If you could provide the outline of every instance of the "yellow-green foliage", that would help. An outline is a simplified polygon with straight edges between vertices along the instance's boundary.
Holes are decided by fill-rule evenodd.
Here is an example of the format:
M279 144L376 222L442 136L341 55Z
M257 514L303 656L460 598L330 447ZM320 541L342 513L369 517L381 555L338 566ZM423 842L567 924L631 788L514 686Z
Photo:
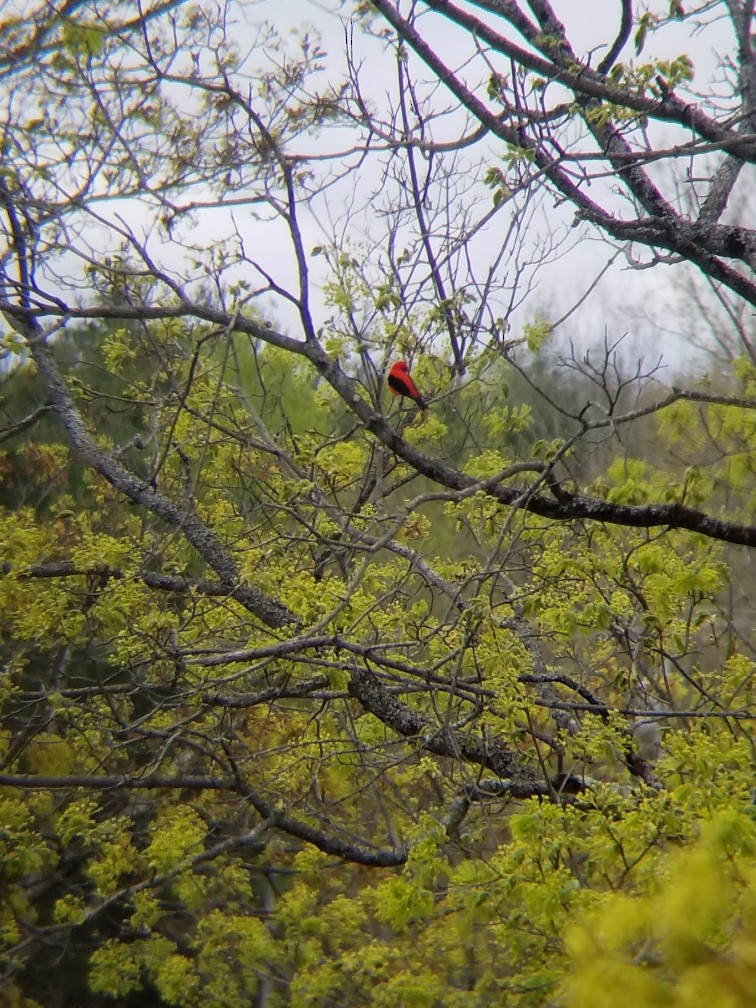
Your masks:
M678 499L691 499L692 503L724 501L730 513L736 508L745 516L752 515L756 491L756 419L752 409L720 404L711 405L703 414L694 402L680 400L659 416L659 428L665 440L674 450L676 455L690 463ZM733 363L733 377L742 385L741 394L752 399L756 390L753 361L742 358ZM704 382L704 391L709 392L709 382Z
M722 1008L747 1008L753 1004L756 985L756 818L752 812L732 809L717 815L703 826L700 839L689 848L669 856L661 867L658 879L646 894L609 893L597 910L570 924L565 935L569 961L564 988L566 1004L581 1008L620 1008L698 1008L701 1004Z
M171 1008L226 1008L264 997L271 1008L534 1006L553 1003L572 974L568 997L586 1006L602 969L611 989L683 991L700 966L702 990L746 971L752 939L746 909L752 886L748 846L721 866L703 822L723 822L750 801L752 751L740 717L754 706L754 665L729 633L721 608L730 575L726 550L699 535L588 523L567 525L503 507L483 490L460 500L422 500L429 484L346 423L337 398L280 352L222 338L199 354L185 409L131 349L168 355L177 381L188 381L193 345L181 327L170 324L147 336L117 331L106 340L106 364L154 402L160 489L206 522L238 565L241 580L282 602L299 625L269 629L226 592L184 537L120 497L94 473L67 487L71 459L62 448L33 457L60 481L49 507L11 506L0 513L0 541L11 565L0 581L4 771L37 779L38 789L0 792L1 878L0 953L11 970L24 967L29 929L82 941L80 988L115 1001L152 989ZM466 423L475 431L476 450L459 449L467 474L484 483L526 457L535 464L507 484L529 486L540 460L562 452L563 440L533 434L539 419L527 403L511 403L493 357L476 360L457 388L449 381L450 361L427 354L417 356L417 383L437 398L427 420L411 408L389 414L408 439L446 460ZM628 454L596 478L595 492L620 505L665 500L699 503L731 480L747 494L750 427L728 410L714 415L722 442L740 447L712 464L670 474ZM666 719L654 771L663 786L649 788L627 765L633 720L615 709L632 707L645 677L665 704L692 711L688 720ZM491 768L432 751L450 728L484 750L507 751L547 789L542 800L516 801ZM280 813L307 829L373 850L404 848L407 863L385 870L353 864L277 829ZM421 727L410 737L362 706L352 690L357 669L379 683ZM387 287L374 295L392 353L413 349L413 327L391 321L396 292ZM330 296L336 321L369 287L340 259ZM679 850L707 887L705 923L688 924L694 899L677 886ZM661 433L679 448L696 416L679 407ZM552 801L563 772L586 780L586 789L574 803ZM343 324L328 339L350 371L357 343ZM189 580L187 591L155 590L144 573ZM65 560L77 571L60 577L31 576L34 567ZM613 711L605 715L561 679L574 682ZM549 335L541 322L526 333L535 351ZM367 546L362 536L399 543L395 552ZM418 573L424 563L446 584L443 592ZM555 701L573 703L561 725L552 718ZM263 830L256 802L265 803L275 820ZM104 428L98 432L114 446L124 438ZM424 320L429 332L442 323L438 311ZM710 949L702 968L689 949Z

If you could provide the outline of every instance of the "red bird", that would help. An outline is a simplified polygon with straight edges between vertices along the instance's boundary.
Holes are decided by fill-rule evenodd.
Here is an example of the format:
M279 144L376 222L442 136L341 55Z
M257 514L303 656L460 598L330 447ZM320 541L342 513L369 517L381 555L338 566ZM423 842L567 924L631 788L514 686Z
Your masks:
M416 403L422 411L426 411L428 406L421 396L408 372L408 367L405 361L401 360L393 364L389 370L387 378L387 384L391 393L398 397L408 397Z

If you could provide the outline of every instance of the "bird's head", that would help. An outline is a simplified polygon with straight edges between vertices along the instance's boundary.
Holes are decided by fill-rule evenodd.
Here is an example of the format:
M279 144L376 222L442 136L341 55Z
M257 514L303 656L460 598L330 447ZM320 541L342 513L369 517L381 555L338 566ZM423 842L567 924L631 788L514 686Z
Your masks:
M400 360L395 363L394 368L404 372L408 372L408 365L404 360Z

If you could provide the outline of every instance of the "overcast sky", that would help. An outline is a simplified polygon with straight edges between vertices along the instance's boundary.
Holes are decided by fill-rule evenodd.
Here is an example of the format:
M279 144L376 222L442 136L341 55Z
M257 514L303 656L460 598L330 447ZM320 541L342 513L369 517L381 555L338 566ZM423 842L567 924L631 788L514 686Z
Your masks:
M685 327L671 309L673 282L682 270L665 266L639 271L630 269L621 256L605 275L595 291L563 326L563 335L586 345L599 341L606 331L612 340L627 330L634 353L664 351L671 362L689 353L685 340ZM568 205L557 211L549 204L543 208L543 227L562 227L566 234L569 253L538 273L537 287L511 321L515 331L540 311L558 319L590 288L615 251L607 240L585 225L570 229L573 212ZM241 52L255 39L253 25L266 19L278 27L283 37L309 24L318 31L329 55L325 75L336 84L345 78L345 29L349 22L347 5L309 0L258 0L252 4L235 1L231 5ZM296 277L290 242L282 225L255 222L248 206L233 213L215 210L197 214L192 233L208 247L231 240L237 228L251 248L259 248L266 268L281 284L290 287ZM328 206L316 204L314 213L301 216L307 250L327 240L335 218L357 242L370 227L379 235L382 221L360 215L360 204L354 195L355 180L367 192L377 186L379 165L371 160L361 166L359 175L328 191ZM688 24L676 24L650 37L643 59L653 55L672 57L684 52L693 57L701 90L705 91L721 57L733 48L727 22L723 20L704 31L693 35ZM557 0L555 7L564 21L574 46L584 56L593 50L592 62L595 66L618 29L620 4L606 0ZM354 60L362 65L361 78L366 95L379 107L396 84L396 61L383 44L357 31L353 32ZM439 15L425 13L420 26L451 66L458 67L465 59L458 31ZM481 237L475 250L483 272L500 250L503 218L499 218ZM164 242L154 229L145 228L145 236L167 264L180 265L181 250ZM503 144L489 137L473 156L499 165ZM277 319L296 330L296 319L282 300L268 302ZM481 217L491 206L491 191L481 185L479 194L471 187L468 197L474 198ZM112 250L113 239L91 227L88 232L94 246ZM120 200L112 208L138 227L139 211L127 211ZM329 279L323 258L312 259L313 273L322 281ZM305 138L304 143L337 145L337 132L322 139ZM447 105L454 103L444 88L437 87L437 101ZM755 188L753 171L742 176L741 188ZM315 295L315 311L320 325L327 314ZM635 58L631 43L622 59ZM671 333L682 330L684 339L673 339ZM100 203L99 211L106 217L109 209ZM667 0L656 7L665 10Z

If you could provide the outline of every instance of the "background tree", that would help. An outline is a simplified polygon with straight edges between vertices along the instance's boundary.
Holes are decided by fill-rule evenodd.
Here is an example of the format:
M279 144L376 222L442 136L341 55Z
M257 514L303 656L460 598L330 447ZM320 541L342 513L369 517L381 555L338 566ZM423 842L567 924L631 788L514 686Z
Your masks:
M538 273L575 252L580 233L547 215L561 173L527 145L534 119L524 111L506 173L474 153L482 128L438 101L437 83L421 79L407 46L424 55L411 18L385 38L373 20L353 26L340 78L312 32L248 26L244 6L217 11L174 3L149 8L106 4L5 12L1 275L8 369L3 382L2 601L1 940L4 997L23 1006L134 1002L176 1005L543 1004L560 996L573 954L578 998L590 964L570 921L592 921L614 891L651 907L672 847L693 844L707 818L750 814L754 658L747 613L732 593L731 573L756 536L753 520L754 366L742 359L723 388L663 388L656 360L625 367L616 336L595 350L549 350L553 326L537 296ZM613 165L627 128L616 92L634 113L680 109L672 87L652 101L631 81L561 65L565 43L554 33L545 45L557 79L611 104L594 116L581 98L563 114L609 144L609 163L651 217L639 168ZM743 298L750 278L726 256L744 226L698 227L679 217L654 245L697 241L688 258ZM406 357L432 408L422 423L413 406L390 405L382 380L388 362ZM688 113L701 137L746 162L750 134L704 111ZM367 92L368 55L394 74L382 106ZM738 855L751 865L748 829L741 828ZM659 235L658 220L621 234ZM649 445L648 458L631 452L632 436ZM543 143L560 142L547 116ZM549 10L531 3L543 31Z

